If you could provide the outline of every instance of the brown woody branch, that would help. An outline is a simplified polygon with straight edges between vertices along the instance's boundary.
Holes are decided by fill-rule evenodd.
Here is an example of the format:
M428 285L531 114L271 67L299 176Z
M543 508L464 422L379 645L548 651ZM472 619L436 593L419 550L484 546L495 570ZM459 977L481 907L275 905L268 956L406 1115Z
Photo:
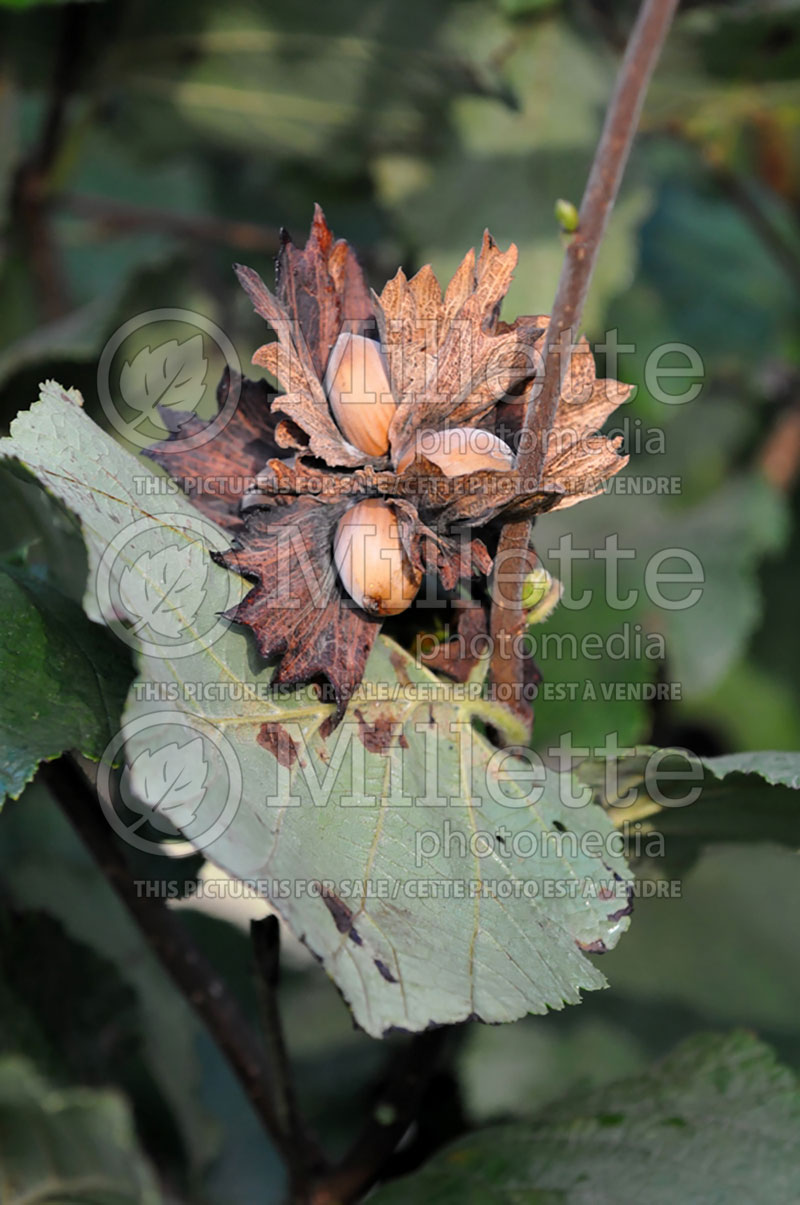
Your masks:
M410 1042L392 1058L382 1087L358 1136L339 1164L318 1180L311 1194L311 1205L348 1205L359 1200L377 1179L416 1116L426 1090L439 1064L444 1048L452 1036L452 1028L443 1027L414 1035Z
M597 256L618 191L638 123L647 87L677 8L678 0L644 0L626 48L580 208L578 228L567 249L542 355L543 374L540 388L531 395L526 410L518 466L527 492L535 492L541 482L550 437ZM496 578L490 628L494 642L490 682L502 690L501 696L513 700L523 681L524 666L515 638L525 625L521 599L524 578L536 561L530 545L531 523L528 519L506 523L501 534L496 562L504 585ZM520 700L514 706L523 716L528 706Z
M92 788L74 760L65 756L40 768L41 777L93 857L108 882L127 909L157 958L201 1019L229 1063L268 1134L280 1152L292 1177L292 1200L299 1203L307 1200L297 1159L297 1126L290 1132L274 1104L275 1094L273 1070L258 1034L253 1031L234 996L174 912L170 911L163 899L140 893L127 863L102 812Z
M251 921L250 930L263 1032L271 1075L273 1108L284 1139L283 1151L287 1162L292 1190L292 1201L305 1202L310 1199L309 1184L312 1175L321 1171L325 1164L321 1153L310 1141L305 1131L297 1104L278 1003L278 992L280 953L280 927L276 915L269 915L259 920Z
M274 231L254 223L225 219L203 215L187 215L163 208L141 205L93 194L67 193L58 198L58 207L63 211L93 223L102 231L112 234L124 234L151 231L193 241L224 245L240 250L274 255L279 247L279 239Z

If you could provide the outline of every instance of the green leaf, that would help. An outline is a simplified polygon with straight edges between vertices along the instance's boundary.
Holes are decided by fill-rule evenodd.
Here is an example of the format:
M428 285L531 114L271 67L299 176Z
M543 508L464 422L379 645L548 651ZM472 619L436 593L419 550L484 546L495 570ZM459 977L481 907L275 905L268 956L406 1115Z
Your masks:
M174 260L182 245L171 229L168 215L163 228L146 222L115 233L114 238L95 237L98 227L91 215L73 214L68 206L53 216L52 233L58 252L65 297L64 312L49 320L43 313L30 260L20 240L9 240L10 251L0 267L0 323L5 333L0 358L0 385L16 374L28 373L38 381L57 364L94 366L114 328L131 314L151 308L139 290L143 285L151 298L157 289L144 275ZM108 133L103 124L86 120L74 124L51 172L50 187L89 197L89 207L96 198L102 212L104 204L152 207L155 198L169 198L169 210L180 217L209 210L201 166L189 163L185 156L171 156L167 164L154 164L152 156L137 155L128 138ZM5 144L18 143L11 167L33 152L30 107L36 104L29 92L21 102L11 107L0 93L0 130ZM39 42L42 60L42 35L26 37L27 26L51 24L53 34L58 15L42 11L57 0L36 5L40 11L5 19L4 40L19 37L13 48L7 47L9 61L15 60L25 46ZM31 73L18 64L19 77ZM172 304L179 303L174 289L171 293ZM4 167L0 153L0 186ZM188 290L196 304L196 294L189 285ZM43 110L47 97L39 94ZM86 12L88 22L96 15Z
M168 642L157 646L148 627L126 637L139 645L141 673L125 712L128 770L122 781L154 809L163 806L189 839L232 875L257 881L296 932L325 964L365 1030L377 1036L396 1026L414 1030L476 1016L495 1023L579 1000L581 990L603 986L604 978L582 952L613 947L628 923L627 870L614 848L607 818L569 778L496 752L471 722L489 718L487 704L437 680L387 639L377 643L362 691L331 735L321 728L334 709L308 688L271 694L269 670L259 666L248 636L218 621L219 612L242 593L245 584L210 562L201 604L188 615L162 585L164 607L178 614L184 643L179 657ZM109 546L121 549L117 574L128 566L146 575L154 554L198 540L187 526L200 521L206 542L226 541L183 497L158 491L161 479L119 447L82 413L75 396L50 383L35 408L18 417L0 451L18 458L81 519L89 553L90 583L84 606L120 628L112 579L106 592L92 589ZM197 738L208 772L198 776Z
M25 1060L8 1056L0 1061L0 1195L6 1205L23 1205L35 1201L57 1202L61 1205L156 1205L162 1199L150 1170L139 1151L128 1109L121 1097L111 1092L80 1089L63 1091L50 1087Z
M439 38L452 44L455 53L474 63L474 73L501 76L494 90L510 98L503 106L494 95L453 96L450 101L448 136L439 155L426 148L413 154L406 143L401 149L379 147L373 162L379 200L388 209L419 263L431 262L441 281L446 282L486 226L501 245L516 242L520 253L519 266L503 308L508 320L520 313L546 314L550 311L565 251L553 210L559 196L580 198L599 131L601 114L613 83L614 63L599 41L586 42L564 21L544 11L539 19L517 24L513 19L532 5L507 4L508 18L482 4L455 5ZM616 207L593 280L584 321L589 330L599 326L606 300L629 285L637 255L635 234L650 205L647 190L627 184Z
M643 280L655 282L675 339L687 341L705 355L712 352L747 356L746 349L759 348L759 357L778 354L796 313L792 288L778 261L766 256L755 227L721 194L698 188L696 168L686 183L674 172L666 186L650 224L643 262ZM742 120L742 106L734 104L730 112L737 126ZM711 275L705 270L706 256L720 268ZM719 92L708 97L711 110L719 108ZM673 96L682 91L672 82Z
M68 0L0 0L0 7L15 9L28 9L37 6L66 3Z
M469 1135L439 1154L416 1175L388 1186L374 1194L375 1205L399 1205L412 1199L422 1205L481 1204L488 1200L509 1203L567 1202L571 1205L611 1205L621 1201L645 1201L650 1205L671 1205L676 1201L701 1201L708 1205L755 1200L770 1205L781 1205L800 1196L800 1092L794 1074L778 1065L771 1050L747 1033L724 1036L700 1036L690 1039L648 1073L553 1105L535 1122L491 1128Z
M774 752L754 752L735 754L704 759L704 764L716 778L721 780L732 774L757 775L770 785L782 785L800 790L800 754L787 752L772 751Z
M787 502L755 473L732 476L719 489L695 501L635 494L638 483L673 478L685 489L684 469L689 446L699 438L687 412L680 456L674 456L674 421L667 434L674 458L644 452L616 479L611 492L588 505L542 516L536 523L535 548L549 571L564 582L564 596L551 618L531 632L535 656L543 676L538 698L534 746L545 751L568 732L576 745L601 750L607 734L615 732L620 743L635 745L651 735L653 702L670 704L699 700L735 666L759 620L761 608L760 570L763 559L781 548L788 532ZM736 702L745 717L751 699L737 686ZM677 585L664 580L671 572L681 576ZM623 416L621 422L634 422L633 415Z
M483 1125L539 1113L561 1096L635 1075L669 1052L680 1041L698 1032L743 1027L757 1032L795 1072L800 1072L800 1018L796 1004L800 990L800 930L783 919L800 914L800 877L797 872L797 855L784 847L765 843L714 845L690 869L673 877L657 857L647 867L657 878L643 883L635 901L632 929L602 963L613 990L587 996L582 1007L551 1016L526 1018L512 1026L470 1026L465 1035L460 1080L469 1117ZM655 890L668 881L669 898Z
M4 1018L0 1038L0 1052L29 1057L41 1073L62 1086L77 1085L104 1087L111 1084L123 1092L130 1105L144 1149L162 1166L183 1167L188 1152L181 1131L158 1082L164 1079L164 1070L149 1059L150 1036L142 1005L135 990L108 958L68 934L62 919L70 906L60 893L57 903L58 918L42 909L25 909L11 903L12 877L4 874L5 896L0 912L0 1014ZM29 799L18 803L17 810L27 810ZM207 1144L203 1153L209 1161L213 1152ZM39 843L47 841L47 833L39 832ZM4 818L3 839L10 837ZM80 889L91 891L84 881Z
M578 767L579 777L593 788L598 799L608 807L619 824L651 816L650 824L666 837L668 854L686 864L691 862L704 845L715 842L772 840L798 849L800 843L800 752L754 752L703 759L685 750L657 750L647 747L627 751L615 763L613 780L608 779L608 767L597 760L587 760Z
M564 597L550 620L535 632L544 679L542 715L536 741L543 747L561 731L572 731L579 744L601 745L604 733L617 732L621 742L635 743L647 734L654 676L661 659L666 659L667 687L679 699L710 689L736 660L759 620L760 596L757 571L760 559L782 547L788 529L785 501L757 475L741 475L695 505L677 506L663 498L611 493L574 512L542 516L536 527L536 549L553 575L565 581ZM622 559L616 560L616 600L610 591L608 569L615 539ZM572 688L572 697L556 695L560 683ZM637 475L629 470L618 479L624 483ZM665 579L673 572L681 577L675 585Z
M300 0L289 8L257 9L240 1L198 13L197 6L174 6L167 21L154 26L145 9L134 22L119 74L130 110L127 120L139 128L149 147L164 134L147 128L157 113L168 128L180 121L178 146L199 132L207 145L267 155L271 164L322 162L334 178L350 178L362 168L368 147L430 137L428 124L450 90L475 88L474 75L439 43L440 11L421 0L386 4L379 10L366 8L356 0L343 0L335 11L314 0Z
M55 758L68 748L98 759L117 729L131 675L127 657L108 632L88 621L78 605L36 577L8 569L0 572L0 664L4 685L0 701L0 730L5 752L0 781L0 800L7 795L16 798L33 776L40 761Z

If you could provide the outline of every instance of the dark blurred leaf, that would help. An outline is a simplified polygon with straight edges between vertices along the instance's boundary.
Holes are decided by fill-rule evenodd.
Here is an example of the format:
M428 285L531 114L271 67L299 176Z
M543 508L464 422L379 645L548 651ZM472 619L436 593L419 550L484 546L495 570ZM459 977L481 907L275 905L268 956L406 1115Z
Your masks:
M510 1027L470 1026L459 1066L460 1075L469 1116L476 1124L486 1124L533 1112L569 1091L597 1086L645 1069L650 1052L621 1012L618 993L613 994L616 1010L609 1008L609 992L602 996L605 1007L600 1009L582 1007L575 1022L564 1013L541 1019L526 1019Z
M285 1170L275 1149L264 1137L263 1127L253 1113L230 1069L205 1033L198 1034L197 1050L202 1074L199 1103L221 1122L219 1142L202 1181L202 1205L245 1205L249 1202L283 1201L286 1187Z
M0 725L4 746L4 761L0 783L0 793L16 798L34 774L40 761L54 758L68 748L98 759L118 728L121 712L133 674L126 652L104 629L88 621L78 605L38 578L9 569L0 573L0 661L4 682L0 705Z
M590 583L595 592L591 604L583 610L560 606L549 620L531 630L536 662L543 676L535 706L534 746L542 751L557 745L562 734L571 734L577 744L601 749L608 733L614 732L622 744L638 742L649 735L651 701L647 698L658 672L660 642L649 643L639 615L632 617L609 606L604 594L600 575L592 571L585 575L579 567L574 574L576 596ZM547 550L545 543L536 546L541 554ZM558 566L552 562L553 571L558 575Z
M761 580L765 595L764 616L751 644L750 653L760 673L787 703L790 719L798 718L787 740L770 739L783 747L800 748L800 683L796 669L800 661L800 626L797 621L797 575L800 562L800 493L795 491L792 513L792 538L783 558L766 566ZM752 709L759 720L759 700L757 695ZM749 707L746 712L740 710L740 716L751 712ZM730 746L737 749L743 745L734 743Z
M369 1093L393 1046L406 1040L393 1035L378 1044L353 1026L351 1014L331 980L318 974L317 966L284 927L279 1001L287 1044L292 1053L293 1072L301 1113L328 1152L340 1155L355 1138L363 1112L369 1107ZM226 1127L219 1158L208 1174L219 1194L230 1176L235 1181L258 1183L259 1169L274 1163L274 1155L254 1139L259 1126L234 1084L225 1087L223 1074L208 1066L210 1082L205 1088L212 1111L237 1120ZM226 983L231 986L256 1027L260 1024L251 945L248 931L190 907L182 909L182 919ZM231 881L209 866L202 879L208 890L206 906L212 908L213 892ZM223 1110L214 1096L216 1090L227 1100Z
M614 1013L614 997L622 1007L626 1030L637 1005L658 1006L667 1012L690 1009L694 1014L693 1025L745 1025L769 1033L800 1069L800 1051L797 1000L800 989L800 932L790 920L800 911L800 885L796 852L752 840L742 845L714 845L690 868L678 872L661 858L652 859L655 880L639 880L642 890L635 902L634 920L625 941L602 961L614 993L607 1006ZM655 893L659 886L667 892L659 897Z
M64 1205L156 1205L162 1198L150 1170L138 1148L128 1109L122 1098L113 1093L81 1089L61 1091L42 1080L31 1065L21 1058L7 1057L0 1061L0 1187L5 1205L19 1205L35 1201L48 1201Z
M45 576L63 593L80 602L86 582L86 558L79 526L71 515L37 485L23 469L3 464L0 468L0 486L2 490L5 522L0 533L0 560L8 564L24 567L36 578Z
M744 1032L725 1037L702 1036L689 1040L649 1073L549 1107L545 1115L531 1124L500 1127L472 1133L438 1155L415 1176L382 1188L373 1199L382 1205L413 1200L424 1205L490 1201L605 1205L625 1200L670 1205L677 1200L713 1202L752 1200L779 1205L800 1195L800 1091L794 1075L777 1064L771 1050Z
M756 752L770 745L783 749L800 748L800 701L780 677L768 673L752 654L748 658L736 663L711 691L691 697L680 704L677 715L679 725L689 726L689 732L709 732L719 740L719 747ZM747 699L747 707L742 706L742 699Z
M167 1151L181 1150L175 1124L147 1064L145 1025L137 995L108 960L69 936L59 921L43 911L4 910L0 912L0 1010L3 1020L0 1049L29 1057L41 1072L62 1085L114 1086L123 1090L135 1113L138 1128L151 1153L162 1159Z
M44 5L58 5L72 2L72 0L0 0L0 6L12 9L27 9ZM85 2L93 2L93 0L85 0Z
M135 993L121 981L114 968L88 947L71 939L57 920L43 912L14 912L0 911L0 995L3 1019L0 1047L7 1052L21 1051L33 1058L37 1065L54 1078L100 1084L128 1068L135 1057L140 1024Z
M28 332L9 344L0 355L0 384L22 369L55 359L73 360L77 361L95 359L101 348L108 329L109 312L113 310L119 299L115 294L101 296L70 312L66 317L44 325L36 325ZM31 314L31 324L36 318Z
M705 65L711 74L739 84L744 71L751 80L796 79L797 56L800 51L800 20L796 14L798 0L734 0L734 3L720 4L715 11L716 21L708 23L704 32L698 38L698 45Z
M0 819L0 875L13 908L43 911L57 919L71 939L86 946L111 965L121 981L134 991L142 1021L142 1057L180 1132L190 1179L213 1159L218 1145L219 1129L200 1095L202 1079L196 1048L199 1026L190 1004L181 997L67 822L43 788L34 783L20 800L7 806ZM143 890L167 892L173 882L177 892L182 878L181 866L164 857L161 875L142 875ZM148 1111L147 1080L143 1079L141 1108ZM170 1134L160 1133L160 1144L169 1147ZM88 981L84 989L90 993L95 990ZM176 1151L168 1149L167 1157L176 1158ZM158 888L148 887L150 881L158 882Z
M703 573L702 594L696 604L676 610L657 611L655 625L666 633L669 669L687 693L703 689L719 679L738 654L757 623L760 612L760 595L756 570L761 559L780 550L787 537L785 501L763 481L755 476L730 479L722 489L692 510L658 514L660 508L637 504L633 539L641 539L644 552L651 555L667 548L689 551L700 561ZM679 586L675 594L665 585L663 595L677 599L687 596L686 586ZM685 573L685 566L678 562L677 571Z
M203 14L193 5L174 6L168 23L157 19L154 4L140 6L119 63L118 85L127 98L124 122L136 141L143 140L151 147L165 145L168 139L183 145L199 134L209 147L266 154L273 164L288 160L308 164L324 157L334 179L358 173L370 146L424 140L430 135L427 126L450 91L481 87L468 65L440 45L437 31L447 7L387 0L366 9L354 0L347 0L333 9L308 0L269 12L241 2ZM155 115L163 122L161 130L152 130Z
M470 1116L480 1123L500 1121L541 1110L565 1093L605 1084L640 1070L697 1030L738 1025L755 1028L789 1066L800 1072L800 1018L795 1004L800 987L800 936L796 926L783 922L800 910L800 882L795 854L779 847L750 842L745 845L714 846L690 869L678 873L663 858L653 857L646 868L651 878L639 881L630 933L617 949L602 959L611 990L586 997L580 1009L525 1020L512 1027L469 1026L460 1067Z
M687 342L705 355L707 349L735 356L756 355L760 358L778 350L791 329L797 303L782 267L766 254L758 234L724 195L717 195L676 181L667 185L643 233L642 256L643 281L653 281L669 316L673 339Z
M548 8L552 8L561 3L561 0L498 0L498 7L509 16L513 17L520 16L533 12L538 12Z

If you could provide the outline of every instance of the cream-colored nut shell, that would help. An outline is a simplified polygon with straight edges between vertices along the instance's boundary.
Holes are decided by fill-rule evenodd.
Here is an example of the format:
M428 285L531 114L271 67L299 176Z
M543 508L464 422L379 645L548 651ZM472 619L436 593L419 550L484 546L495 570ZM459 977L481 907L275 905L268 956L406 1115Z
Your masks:
M358 503L348 510L339 522L334 541L334 561L343 585L352 599L370 615L386 617L398 614L409 607L419 588L423 573L413 570L400 541L397 517L392 507L380 499L367 499Z
M397 465L397 471L402 472L411 465L417 456L422 456L435 465L449 478L480 471L508 471L514 467L514 455L511 449L503 440L491 433L478 428L458 427L440 431L424 430L417 433L414 441L402 454Z
M324 387L333 416L346 439L357 448L375 457L384 455L389 447L389 428L397 408L389 386L386 362L379 343L358 334L341 333L331 351L325 375Z

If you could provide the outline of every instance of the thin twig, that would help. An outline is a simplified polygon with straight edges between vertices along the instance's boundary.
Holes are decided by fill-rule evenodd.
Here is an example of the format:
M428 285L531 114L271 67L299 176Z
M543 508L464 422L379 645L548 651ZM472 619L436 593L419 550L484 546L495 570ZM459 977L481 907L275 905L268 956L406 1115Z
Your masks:
M308 1200L307 1187L311 1172L318 1170L321 1162L319 1152L312 1149L304 1130L297 1105L278 1003L278 993L280 950L280 928L277 916L269 915L261 919L251 921L250 930L256 973L256 984L262 1020L262 1025L272 1077L273 1107L283 1135L294 1201Z
M312 1205L347 1205L360 1199L365 1191L376 1181L383 1167L394 1152L417 1114L424 1094L439 1064L444 1047L452 1036L452 1028L443 1027L416 1034L406 1046L393 1057L381 1090L360 1133L340 1163L318 1181L312 1193Z
M58 198L58 207L63 211L94 223L103 231L120 234L154 231L192 240L228 246L239 250L273 254L278 251L279 241L274 230L248 222L224 219L203 215L187 215L156 207L139 205L93 194L68 193Z
M12 191L12 208L26 248L42 314L48 320L56 320L69 310L67 288L50 220L51 180L66 134L69 103L81 79L82 56L89 20L89 6L83 3L65 4L60 16L61 31L54 62L49 96L38 139L28 157L18 165Z
M597 256L625 168L650 79L677 8L678 0L644 0L627 45L581 204L577 231L567 249L542 354L544 370L540 389L533 391L528 401L517 465L528 492L535 492L541 483L549 441ZM531 523L528 519L506 523L501 534L496 561L502 572L503 584L496 583L490 622L494 646L490 679L502 697L512 700L515 709L525 716L528 707L518 693L523 680L523 665L516 638L524 626L521 598L524 577L535 562L530 547Z
M289 1154L283 1130L273 1104L273 1078L263 1047L230 991L174 913L168 909L163 899L139 892L128 865L88 783L76 764L68 755L41 767L39 774L93 856L99 868L142 932L155 955L199 1016L225 1056L270 1137L288 1164Z

